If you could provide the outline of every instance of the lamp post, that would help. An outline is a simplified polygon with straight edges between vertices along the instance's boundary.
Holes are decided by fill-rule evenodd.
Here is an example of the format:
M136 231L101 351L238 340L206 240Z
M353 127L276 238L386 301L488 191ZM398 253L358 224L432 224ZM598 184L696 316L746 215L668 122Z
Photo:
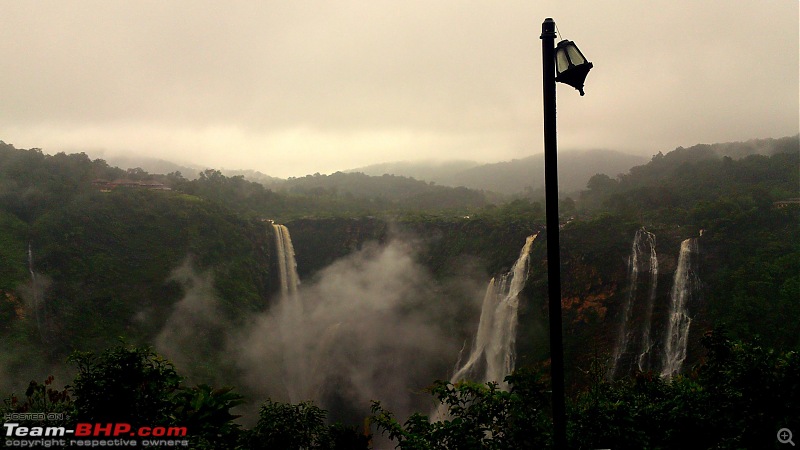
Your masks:
M554 427L554 449L566 449L566 421L561 296L560 257L558 203L556 116L556 81L568 84L579 90L580 95L584 95L583 83L592 65L571 41L561 41L554 49L555 23L552 18L546 18L542 26L543 83L544 130L545 184L549 311L552 401L552 408Z

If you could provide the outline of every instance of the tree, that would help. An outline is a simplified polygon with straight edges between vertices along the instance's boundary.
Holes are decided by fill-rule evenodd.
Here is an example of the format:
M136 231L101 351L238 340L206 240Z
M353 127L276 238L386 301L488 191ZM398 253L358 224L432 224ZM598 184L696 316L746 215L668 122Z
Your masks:
M188 387L182 385L183 378L177 373L172 363L164 359L148 347L129 347L119 345L98 355L88 352L75 353L68 359L78 364L78 374L73 383L72 391L78 421L92 423L128 423L135 428L139 426L186 426L191 447L197 449L235 449L241 435L240 426L233 421L239 416L231 414L230 409L242 403L242 396L233 392L231 387L215 389L207 385Z
M511 386L511 391L507 392L499 389L497 383L491 382L484 384L465 381L454 384L438 380L431 389L432 394L439 400L442 412L436 421L431 422L426 415L415 413L402 426L394 417L392 413L382 407L380 402L373 402L372 410L373 414L372 420L385 435L398 442L397 447L403 450L436 450L445 449L458 450L542 448L550 444L550 420L547 415L548 410L546 389L539 376L529 372L519 372L505 378Z
M571 407L569 425L571 445L576 448L657 449L693 448L709 449L769 448L779 428L796 429L800 424L800 356L795 352L780 353L753 343L730 340L725 331L719 329L705 334L703 344L707 350L706 360L686 376L664 379L652 373L637 373L633 377L611 383L597 378L593 388L579 396Z
M147 347L139 347L129 348L121 345L105 351L98 356L90 352L75 352L67 360L78 365L78 373L74 381L73 391L79 420L87 422L125 422L137 426L148 426L170 423L174 407L173 396L179 388L182 379L177 373L173 365Z
M300 450L310 449L351 450L368 449L369 437L361 435L353 429L337 424L330 426L325 426L326 411L316 406L311 402L303 402L294 404L275 402L269 398L260 409L258 422L251 432L246 440L246 448L254 450L265 449Z
M184 426L190 431L193 441L192 447L196 449L209 449L218 450L235 448L241 433L240 426L233 421L241 416L231 414L230 409L243 403L243 396L233 392L233 387L215 389L204 384L195 387L182 389L177 392L173 401L175 405L174 413L177 425Z

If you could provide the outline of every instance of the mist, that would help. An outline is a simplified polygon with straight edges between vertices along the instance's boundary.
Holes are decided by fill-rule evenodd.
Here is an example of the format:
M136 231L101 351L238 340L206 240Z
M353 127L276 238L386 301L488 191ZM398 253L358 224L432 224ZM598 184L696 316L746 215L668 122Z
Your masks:
M18 341L6 346L0 354L0 389L5 393L14 393L19 396L23 395L30 381L43 382L47 375L54 375L54 388L62 388L72 380L75 370L59 361L53 361L45 357L34 357L30 355L46 355L54 340L51 326L54 321L47 304L50 288L53 282L51 278L34 270L30 260L28 268L32 271L31 278L16 287L17 296L7 291L0 299L11 304L18 318L26 319L31 329L31 335L36 337L30 341Z
M174 363L181 374L188 377L190 381L196 380L217 385L229 383L225 369L227 365L223 352L218 351L223 347L226 340L226 329L231 325L220 312L218 302L215 292L212 274L207 271L199 272L194 268L192 257L187 257L181 265L172 271L168 281L180 283L185 295L173 306L172 311L154 341L155 348L159 353L164 355Z
M292 402L310 400L329 411L331 420L359 421L368 415L370 400L379 400L402 418L413 410L429 409L432 398L423 390L436 379L445 379L455 362L461 343L445 325L453 313L454 303L441 301L440 287L415 260L411 246L405 242L393 241L384 246L371 244L323 269L313 280L300 286L297 301L300 311L292 305L279 304L260 316L237 338L231 341L246 385L260 397ZM468 305L477 310L480 292L476 290Z

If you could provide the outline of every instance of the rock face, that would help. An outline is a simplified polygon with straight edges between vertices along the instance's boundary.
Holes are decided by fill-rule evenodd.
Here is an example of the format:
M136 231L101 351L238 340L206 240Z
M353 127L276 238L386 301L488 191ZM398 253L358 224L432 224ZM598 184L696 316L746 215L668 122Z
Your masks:
M337 260L361 248L365 243L370 241L385 242L388 236L388 224L383 220L368 218L361 218L298 219L285 224L291 230L299 274L302 279L308 277Z
M0 304L2 304L0 310L6 318L5 323L8 324L13 320L21 320L25 318L25 310L24 303L12 292L7 292L0 290Z
M645 230L637 223L597 222L570 224L561 231L562 253L562 313L564 317L566 357L578 367L586 367L593 358L606 359L612 377L624 376L635 370L660 372L663 361L674 275L678 267L680 243L696 230L662 226ZM416 247L418 260L440 279L454 273L465 260L477 261L478 266L491 277L508 271L525 239L525 233L536 227L491 225L474 219L389 222L373 218L305 220L290 222L301 278L309 277L333 261L361 248L368 241L384 243L392 239L401 239ZM530 278L520 294L519 325L517 332L517 351L522 365L548 360L546 262L546 239L540 238L532 247L530 253ZM684 358L687 365L699 358L697 340L701 334L692 330ZM702 312L698 299L688 306L689 316L696 317Z
M362 248L364 244L371 241L382 244L392 239L400 239L413 246L420 261L436 276L445 276L453 271L456 260L468 257L479 259L484 270L491 275L507 271L516 259L519 251L528 236L541 230L541 226L536 224L501 224L465 218L434 220L417 220L403 219L391 221L368 217L358 218L301 219L286 223L291 231L301 278L308 277L340 258Z

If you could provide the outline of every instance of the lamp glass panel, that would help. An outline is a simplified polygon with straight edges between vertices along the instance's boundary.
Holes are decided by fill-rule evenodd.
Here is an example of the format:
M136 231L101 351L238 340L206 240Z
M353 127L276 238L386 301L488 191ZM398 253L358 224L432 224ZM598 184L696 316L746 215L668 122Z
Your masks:
M570 45L566 48L569 58L574 65L579 65L587 62L578 49L574 45Z
M556 50L556 58L557 72L562 73L569 68L569 61L567 58L567 54L561 49Z

